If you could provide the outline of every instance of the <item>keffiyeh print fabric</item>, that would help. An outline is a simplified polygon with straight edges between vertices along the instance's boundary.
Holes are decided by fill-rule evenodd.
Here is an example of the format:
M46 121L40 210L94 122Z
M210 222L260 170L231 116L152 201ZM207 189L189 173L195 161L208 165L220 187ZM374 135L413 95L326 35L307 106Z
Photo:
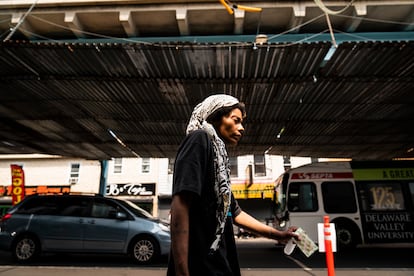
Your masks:
M208 97L202 102L197 105L194 109L191 116L189 123L187 127L187 134L195 130L199 129L203 129L202 123L205 123L213 127L205 121L208 117L210 115L220 108L233 106L239 102L237 99L229 95L222 94L213 95Z
M230 208L231 197L230 180L230 168L228 156L224 142L218 136L213 126L205 120L213 113L220 108L233 106L239 102L237 99L229 95L221 94L210 96L195 107L191 116L187 129L187 134L199 129L205 130L212 141L215 155L214 157L215 179L214 188L218 202L218 207L216 211L216 216L217 224L215 233L216 237L210 248L210 249L214 251L218 249L224 229L227 215Z

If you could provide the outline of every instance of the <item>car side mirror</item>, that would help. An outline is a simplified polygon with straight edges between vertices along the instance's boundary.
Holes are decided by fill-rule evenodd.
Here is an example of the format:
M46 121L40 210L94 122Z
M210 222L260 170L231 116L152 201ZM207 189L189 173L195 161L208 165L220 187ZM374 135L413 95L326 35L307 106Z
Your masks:
M118 211L117 213L116 211L116 219L123 220L127 219L127 214L123 212Z

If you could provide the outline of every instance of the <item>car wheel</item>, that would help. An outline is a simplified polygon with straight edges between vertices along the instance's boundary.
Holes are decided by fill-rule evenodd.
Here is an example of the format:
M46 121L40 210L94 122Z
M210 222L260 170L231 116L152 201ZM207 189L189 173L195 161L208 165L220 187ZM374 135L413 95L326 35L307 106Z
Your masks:
M19 262L26 262L32 260L37 256L40 251L40 245L37 239L32 236L28 235L20 236L15 242L14 241L12 254L14 259Z
M135 261L141 264L147 264L153 262L159 255L160 249L159 251L159 246L155 239L151 237L147 236L142 236L133 240L130 247L130 254Z

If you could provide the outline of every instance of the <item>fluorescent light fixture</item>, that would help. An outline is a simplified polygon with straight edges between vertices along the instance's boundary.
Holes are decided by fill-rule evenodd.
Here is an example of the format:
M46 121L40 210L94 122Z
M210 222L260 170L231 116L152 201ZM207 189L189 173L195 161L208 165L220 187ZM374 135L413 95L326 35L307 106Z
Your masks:
M280 130L278 134L277 135L277 139L280 139L282 135L285 130L285 129L284 125Z
M329 61L337 49L337 46L336 48L333 44L327 53L324 58L324 61Z

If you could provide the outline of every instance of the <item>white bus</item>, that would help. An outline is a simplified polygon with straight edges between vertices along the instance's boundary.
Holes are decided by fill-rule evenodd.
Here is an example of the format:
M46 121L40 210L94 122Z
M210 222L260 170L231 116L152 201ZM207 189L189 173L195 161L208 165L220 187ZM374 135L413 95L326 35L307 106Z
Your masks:
M281 227L293 225L302 227L314 241L318 242L317 224L323 222L323 216L328 215L331 222L335 223L338 247L354 247L359 244L400 243L414 243L414 161L389 161L385 162L353 161L350 162L337 162L315 163L291 169L278 178L276 185L276 196L278 208L275 216L277 225Z

